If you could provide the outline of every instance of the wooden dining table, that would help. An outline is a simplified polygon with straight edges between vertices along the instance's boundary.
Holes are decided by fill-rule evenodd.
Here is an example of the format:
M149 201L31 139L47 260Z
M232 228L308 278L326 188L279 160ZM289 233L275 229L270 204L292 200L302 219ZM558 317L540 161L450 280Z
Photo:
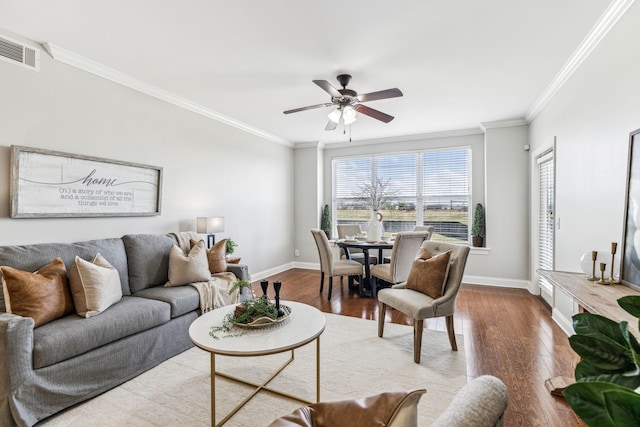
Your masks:
M391 241L370 242L358 240L351 240L341 239L336 241L336 245L344 250L347 259L351 259L349 249L352 248L362 249L364 256L364 267L365 273L363 279L363 286L361 287L362 291L360 293L361 296L371 296L371 283L369 250L378 250L378 262L383 263L383 250L387 249L392 249L394 243Z

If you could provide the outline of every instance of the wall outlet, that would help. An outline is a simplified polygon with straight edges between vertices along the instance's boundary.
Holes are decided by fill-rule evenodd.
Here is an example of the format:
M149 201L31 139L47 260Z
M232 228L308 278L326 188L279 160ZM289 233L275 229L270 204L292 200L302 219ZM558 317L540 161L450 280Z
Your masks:
M296 257L300 256L300 252L297 248L294 252L294 256Z

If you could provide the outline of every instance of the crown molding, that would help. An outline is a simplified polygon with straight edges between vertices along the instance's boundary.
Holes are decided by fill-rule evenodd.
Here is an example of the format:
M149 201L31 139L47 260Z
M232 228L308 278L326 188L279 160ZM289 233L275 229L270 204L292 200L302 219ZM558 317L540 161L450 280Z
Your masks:
M318 141L314 141L312 142L307 142L295 143L294 146L295 149L308 148L317 148L321 149L324 148L324 143Z
M501 128L519 126L527 125L530 123L522 117L517 119L502 120L498 121L484 122L481 123L481 128L485 133L487 129Z
M276 143L289 147L293 147L293 142L269 133L219 113L200 104L193 102L126 74L93 61L53 44L43 43L43 47L53 59L101 77L147 95L208 118Z
M636 0L614 0L601 16L598 21L549 85L534 103L526 114L525 118L529 123L540 113L577 69L618 21Z
M428 133L423 134L403 135L384 138L364 140L360 140L349 142L325 143L325 148L339 148L359 146L378 144L395 143L417 141L422 141L426 140L475 135L479 135L483 134L483 130L479 128L470 128L465 129Z

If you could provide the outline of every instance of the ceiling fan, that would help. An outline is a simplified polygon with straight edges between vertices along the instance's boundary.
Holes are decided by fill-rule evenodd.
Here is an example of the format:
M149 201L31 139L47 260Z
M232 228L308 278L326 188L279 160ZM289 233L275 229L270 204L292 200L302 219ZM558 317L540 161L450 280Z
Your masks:
M329 114L329 121L324 129L328 131L335 130L341 118L345 125L349 125L356 121L356 112L358 112L386 123L390 122L395 117L361 104L363 102L404 96L399 89L395 88L358 95L356 91L346 88L353 76L346 74L339 74L337 79L343 89L337 89L326 80L313 80L314 83L331 95L331 102L313 105L284 111L284 114L288 114L317 108L334 106L338 107Z

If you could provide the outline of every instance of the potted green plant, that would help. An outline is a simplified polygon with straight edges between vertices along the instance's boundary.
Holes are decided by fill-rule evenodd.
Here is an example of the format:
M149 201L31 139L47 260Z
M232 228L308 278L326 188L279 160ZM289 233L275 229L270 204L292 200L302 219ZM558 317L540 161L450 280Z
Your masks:
M238 301L242 302L248 299L252 299L253 295L251 284L251 277L249 274L246 281L239 278L237 278L231 287L228 292L230 295L237 290L238 292Z
M332 230L332 226L330 209L328 205L329 204L325 204L322 212L321 221L321 230L323 230L326 235L328 239L331 239Z
M231 264L239 263L241 259L240 257L231 255L235 252L235 248L239 245L237 243L230 238L226 238L226 259L228 263L233 263Z
M474 247L484 247L485 227L485 214L484 209L482 204L478 203L475 207L473 215L473 220L471 232L472 238L472 243Z
M624 321L618 323L603 316L587 313L573 315L573 326L576 333L568 339L573 349L582 359L575 368L575 378L577 382L567 387L562 393L574 411L590 426L607 427L640 426L640 395L637 390L640 385L640 345L636 337L629 332L628 322ZM618 299L618 304L626 311L635 317L640 319L640 296L628 296Z

